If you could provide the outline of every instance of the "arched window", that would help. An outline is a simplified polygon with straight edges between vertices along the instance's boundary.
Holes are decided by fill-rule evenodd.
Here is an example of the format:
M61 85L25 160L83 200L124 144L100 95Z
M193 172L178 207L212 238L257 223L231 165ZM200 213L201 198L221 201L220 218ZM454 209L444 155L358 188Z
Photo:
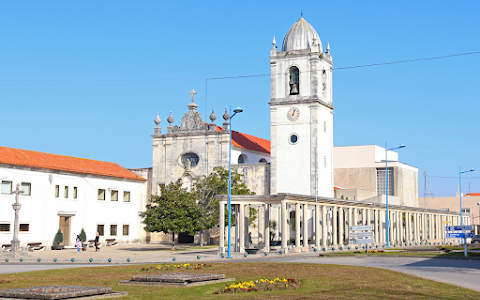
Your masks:
M243 164L248 162L247 156L243 154L241 154L240 156L239 154L238 160L238 164Z
M326 95L326 91L327 81L326 72L327 71L323 70L322 75L322 96L325 97Z
M265 158L261 158L259 161L259 163L267 163L267 160Z
M296 67L291 67L289 71L289 79L290 91L290 95L298 95L299 93L299 69Z
M185 167L189 166L190 167L194 167L198 164L199 160L199 156L197 154L189 152L191 153L189 153L184 154L181 158L181 162Z

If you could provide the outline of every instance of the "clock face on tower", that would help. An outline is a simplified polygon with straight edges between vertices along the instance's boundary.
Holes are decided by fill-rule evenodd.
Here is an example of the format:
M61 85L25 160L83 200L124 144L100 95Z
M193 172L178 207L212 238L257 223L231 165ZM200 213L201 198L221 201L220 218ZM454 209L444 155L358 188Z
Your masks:
M298 108L294 107L293 107L289 109L287 113L287 117L290 121L294 121L298 120L300 112Z

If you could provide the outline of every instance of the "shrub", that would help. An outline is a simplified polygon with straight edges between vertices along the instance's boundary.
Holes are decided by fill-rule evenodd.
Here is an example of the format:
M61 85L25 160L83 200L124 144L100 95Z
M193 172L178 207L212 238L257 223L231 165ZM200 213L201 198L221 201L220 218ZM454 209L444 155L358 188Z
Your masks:
M54 238L54 245L58 245L63 242L63 234L60 229L61 228L59 228Z
M79 236L82 242L86 242L87 238L86 239L86 234L83 228L82 229L79 235Z

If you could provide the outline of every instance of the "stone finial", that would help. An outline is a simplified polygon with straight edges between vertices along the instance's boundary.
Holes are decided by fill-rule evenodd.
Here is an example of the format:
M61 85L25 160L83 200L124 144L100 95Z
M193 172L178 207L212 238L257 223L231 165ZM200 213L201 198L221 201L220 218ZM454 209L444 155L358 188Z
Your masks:
M174 119L172 115L172 113L170 110L170 114L167 120L170 125L171 126L174 121Z
M326 53L329 54L330 52L330 48L329 41L327 44Z
M210 119L213 124L216 119L216 116L214 112L214 110L212 107L212 112L209 118L210 118Z
M223 117L226 123L230 118L230 116L227 110L227 108L225 108L225 114L224 112Z
M161 122L161 120L159 116L159 112L157 112L157 115L154 121L156 125L156 127L160 127L159 126Z
M272 44L274 49L278 48L277 47L276 44L276 40L274 35Z

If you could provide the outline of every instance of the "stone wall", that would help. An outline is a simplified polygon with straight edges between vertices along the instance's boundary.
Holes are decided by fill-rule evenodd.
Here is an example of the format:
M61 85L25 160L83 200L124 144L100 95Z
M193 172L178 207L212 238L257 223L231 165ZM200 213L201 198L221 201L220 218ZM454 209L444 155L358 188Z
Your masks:
M249 189L257 195L270 195L270 164L262 163L257 164L248 164L234 165L231 167L239 173L243 175L243 181Z

